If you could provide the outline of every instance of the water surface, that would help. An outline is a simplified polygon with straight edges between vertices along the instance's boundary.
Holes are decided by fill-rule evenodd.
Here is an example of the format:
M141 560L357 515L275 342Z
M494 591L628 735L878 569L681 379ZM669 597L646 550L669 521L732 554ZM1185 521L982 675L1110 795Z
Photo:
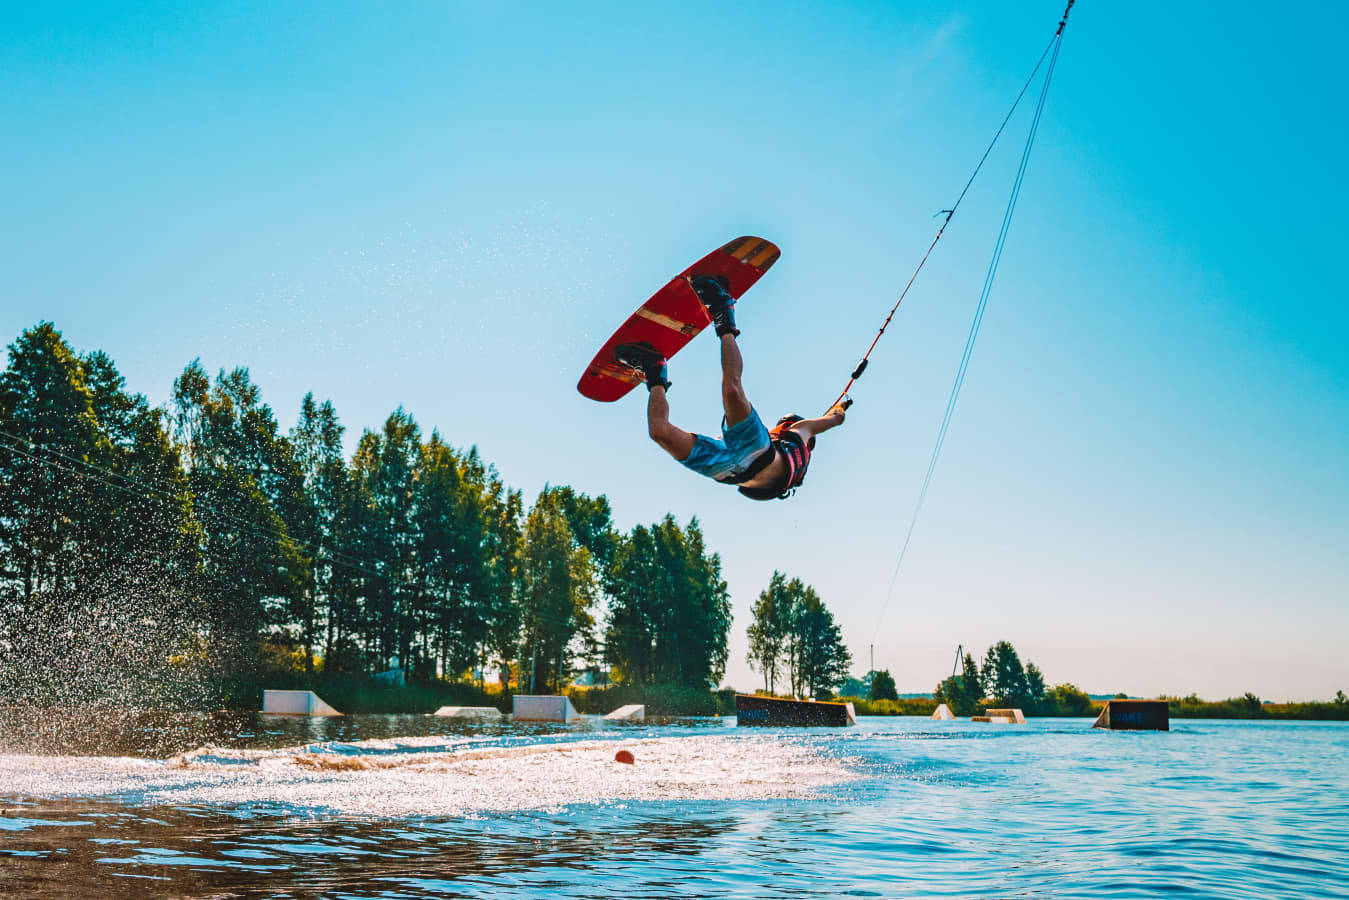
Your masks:
M321 720L155 716L0 731L0 891L16 896L298 896L383 897L595 896L1146 897L1349 897L1349 727L1339 723L1179 721L1169 733L1110 733L1089 729L1090 720L1036 720L1023 727L865 717L855 729L792 730L734 729L734 720L681 720L635 728L586 719L579 727L476 725L416 716L358 716ZM633 767L612 761L620 747L636 754Z

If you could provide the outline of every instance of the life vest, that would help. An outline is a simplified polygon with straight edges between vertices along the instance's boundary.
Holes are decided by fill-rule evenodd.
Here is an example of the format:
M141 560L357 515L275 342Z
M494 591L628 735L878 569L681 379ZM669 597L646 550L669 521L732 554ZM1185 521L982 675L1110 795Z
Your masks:
M781 418L775 426L769 430L769 435L776 452L784 458L787 464L787 477L780 486L764 487L738 487L739 492L754 500L786 499L803 483L810 460L814 437L807 441L791 427L804 418L798 415L789 415Z

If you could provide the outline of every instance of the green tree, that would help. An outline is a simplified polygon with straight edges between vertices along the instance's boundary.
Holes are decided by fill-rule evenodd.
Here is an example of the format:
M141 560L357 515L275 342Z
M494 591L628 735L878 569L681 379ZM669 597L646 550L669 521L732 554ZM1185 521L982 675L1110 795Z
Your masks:
M871 682L868 699L873 701L884 700L899 700L894 679L887 669L876 672Z
M522 617L524 651L521 664L528 667L530 692L536 692L546 686L558 691L567 674L571 657L569 646L578 632L592 624L589 608L595 600L593 563L588 550L574 544L566 519L560 509L544 497L532 509L526 522L522 566Z
M1047 711L1053 714L1071 716L1085 716L1093 714L1093 705L1089 695L1072 684L1066 683L1055 686L1046 692L1043 703Z
M656 550L656 540L651 529L638 525L619 543L609 570L608 585L610 602L605 631L605 658L612 665L611 677L620 683L644 685L654 683L656 668L654 652L656 634L665 622L665 612L662 607L661 572Z
M227 674L247 678L259 665L259 639L267 626L277 624L305 587L310 565L305 547L292 536L278 505L293 516L295 485L301 478L285 439L280 436L270 409L264 405L245 368L220 373L213 386L198 362L193 362L174 383L173 420L178 445L187 468L194 510L202 522L204 571L201 592L208 615L207 629L213 661Z
M507 491L499 480L494 479L483 489L487 507L487 550L488 568L483 588L483 602L489 607L486 614L489 621L484 656L490 651L499 660L507 689L513 661L519 659L522 622L524 519L522 494L518 491Z
M762 593L754 608L754 618L748 630L750 644L749 661L764 673L770 693L779 672L784 668L793 694L832 696L832 690L846 680L852 657L842 639L841 630L815 590L797 578L787 579L786 575L775 571L766 590Z
M53 696L69 704L128 694L167 704L179 699L162 682L171 658L189 640L199 612L190 589L196 573L196 531L176 455L168 444L159 416L140 395L127 394L124 380L105 353L79 358L49 322L24 332L9 349L9 363L0 377L0 658L0 692L34 702ZM115 636L115 640L89 641L88 635Z
M864 698L868 696L876 671L870 671L859 677L848 676L837 690L839 695L843 696Z
M611 507L606 496L592 498L567 486L546 486L543 492L549 502L555 505L567 521L573 539L578 545L587 549L599 571L606 571L611 565L619 544L619 536L613 527Z
M846 677L852 662L850 653L842 638L841 631L832 614L812 587L806 587L796 611L794 626L797 666L798 692L819 699L826 699L832 696L832 692Z
M682 550L682 562L685 579L684 591L672 596L674 650L679 662L674 668L677 683L692 687L714 687L724 675L729 650L728 645L732 619L730 596L721 572L720 554L708 552L700 525L695 517L681 532L672 516L667 516L659 527L659 534L675 548Z
M100 526L81 538L84 580L73 605L83 634L116 635L116 640L85 643L79 655L85 670L81 677L96 692L138 696L142 702L171 705L216 699L202 694L203 682L174 661L192 650L197 631L207 617L198 600L201 528L194 516L187 480L167 432L162 411L150 408L143 395L127 393L124 379L106 353L94 352L80 359L95 415L109 452L85 483L100 490L86 494Z
M413 529L417 541L413 600L410 611L413 618L413 656L440 673L455 675L471 668L477 660L479 647L485 639L488 622L478 602L486 572L486 511L479 494L464 482L460 457L435 432L421 449L414 480Z
M1090 696L1075 684L1057 684L1045 693L1041 705L1048 714L1055 715L1090 715L1094 712Z
M939 703L946 703L954 715L962 717L978 714L984 702L985 692L983 681L977 665L971 654L966 653L962 661L962 673L943 680L934 691L934 698Z
M793 610L797 601L796 594L784 574L775 570L771 577L768 588L761 592L752 609L752 620L747 630L749 646L748 660L752 667L759 669L765 676L765 688L770 694L774 692L779 668L783 664L792 625Z
M981 673L983 686L989 697L997 706L1023 707L1029 705L1030 691L1024 669L1015 648L1008 641L1000 641L990 647L984 659Z
M98 517L102 503L90 503L91 496L105 490L87 474L86 464L106 464L111 446L100 430L84 371L72 350L49 322L24 332L9 348L8 366L0 377L0 420L5 448L0 497L0 543L4 548L6 596L19 621L36 611L40 595L70 587L78 574L82 539L101 529Z
M1025 677L1028 696L1033 703L1037 703L1043 699L1046 688L1043 674L1037 665L1028 661L1025 670Z
M321 637L325 656L333 650L339 616L334 609L337 581L339 525L348 479L341 445L344 430L331 403L317 404L311 391L303 398L297 423L289 435L295 464L300 478L290 529L308 550L309 571L288 612L304 651L306 669L310 669Z
M374 576L363 579L363 642L380 670L396 665L406 673L414 671L413 636L416 613L416 568L419 539L414 513L416 472L421 453L420 429L414 419L400 407L387 418L380 432L363 432L350 466L358 497L366 509L361 517L360 558Z
M731 617L730 599L721 572L720 556L708 552L696 518L683 529L669 516L651 527L637 526L617 547L607 581L610 602L605 642L605 657L613 665L616 681L641 684L670 683L706 689L724 674Z

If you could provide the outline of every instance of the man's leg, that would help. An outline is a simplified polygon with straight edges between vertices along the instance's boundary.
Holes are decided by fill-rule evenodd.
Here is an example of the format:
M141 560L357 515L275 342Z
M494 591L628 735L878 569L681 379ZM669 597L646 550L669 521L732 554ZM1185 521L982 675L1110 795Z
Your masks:
M728 332L721 336L722 398L724 412L727 427L731 427L748 418L752 410L742 382L743 360L734 334Z
M688 458L695 444L695 436L673 425L669 420L669 406L665 387L659 384L653 384L650 388L648 404L648 427L650 437L677 460L681 462Z
M715 330L721 342L722 396L726 427L730 428L746 420L751 415L752 409L742 383L743 360L735 339L740 332L736 326L734 313L735 299L729 294L725 280L715 276L694 276L689 282L691 287L705 306L715 325Z

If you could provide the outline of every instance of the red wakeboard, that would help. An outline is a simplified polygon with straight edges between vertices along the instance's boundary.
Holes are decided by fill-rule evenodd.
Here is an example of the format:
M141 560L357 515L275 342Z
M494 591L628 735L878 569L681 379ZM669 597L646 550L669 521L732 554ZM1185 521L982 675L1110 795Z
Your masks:
M587 367L578 384L580 394L598 401L610 402L620 399L642 382L642 376L615 359L614 348L626 342L649 342L669 360L712 321L689 283L691 277L701 275L722 276L728 283L728 292L738 300L780 257L780 250L768 240L750 236L736 239L707 255L672 279L627 319L605 343Z

